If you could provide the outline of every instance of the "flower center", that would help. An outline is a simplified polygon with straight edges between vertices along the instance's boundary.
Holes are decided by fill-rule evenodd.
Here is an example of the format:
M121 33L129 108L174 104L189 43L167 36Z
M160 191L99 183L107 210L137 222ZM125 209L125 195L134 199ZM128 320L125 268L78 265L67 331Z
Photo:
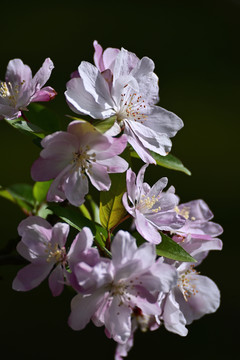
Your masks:
M159 200L159 196L156 197L154 194L152 197L147 196L143 194L141 197L141 198L137 207L139 211L140 210L143 213L151 211L151 212L156 213L162 210L160 206L155 206Z
M111 295L114 296L118 295L122 296L126 294L126 290L130 286L125 283L121 281L115 284L113 282L111 289Z
M188 207L184 207L180 210L178 206L177 207L176 205L174 209L176 213L182 216L187 220L189 219L190 212L190 208ZM191 217L190 221L191 220L193 221L197 219L195 217Z
M195 296L198 292L197 288L196 290L196 285L192 282L196 281L195 275L197 275L200 273L195 270L193 264L191 267L179 276L178 281L178 285L177 285L181 291L184 297L185 301L189 301L187 300L193 295Z
M74 165L74 168L79 168L81 169L81 173L84 174L87 169L89 172L92 166L91 162L95 162L96 160L96 154L94 153L89 154L88 151L90 150L89 146L85 146L84 148L80 148L78 152L74 152L73 154L73 158L70 163Z
M16 107L18 98L19 92L19 86L17 83L14 87L11 82L0 82L0 97L4 99L8 102L8 105ZM21 83L22 86L25 82L24 79Z
M45 251L48 255L47 259L45 260L48 262L52 262L56 263L65 262L66 260L66 252L65 247L60 248L58 244L54 244L48 243Z
M127 119L137 121L143 124L147 117L144 113L144 109L146 109L145 101L141 98L143 97L134 92L128 91L127 86L128 88L128 84L127 83L124 87L125 90L126 88L126 92L121 93L121 97L118 111L117 112L117 116L118 122L120 122L125 119Z

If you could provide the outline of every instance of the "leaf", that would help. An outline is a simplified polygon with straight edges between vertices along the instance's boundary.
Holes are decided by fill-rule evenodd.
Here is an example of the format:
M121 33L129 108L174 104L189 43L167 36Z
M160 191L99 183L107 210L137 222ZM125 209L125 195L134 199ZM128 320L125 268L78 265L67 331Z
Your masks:
M111 182L111 186L109 191L104 191L100 192L100 202L99 215L101 223L107 230L111 230L115 226L123 219L127 212L122 202L122 197L126 190L126 173L117 173L115 174L110 174ZM131 165L131 157L130 152L127 147L120 156L125 159Z
M152 151L149 151L154 159L155 159L158 165L168 168L172 170L180 171L188 175L191 175L191 173L183 164L179 159L171 154L165 155L167 156L162 156ZM131 152L131 156L135 158L139 158L138 154L133 150Z
M113 116L109 118L104 120L97 120L92 122L92 124L99 132L104 133L111 128L114 124L117 118L117 116Z
M55 214L60 217L60 218L79 231L85 226L90 228L95 238L95 241L100 248L110 256L111 254L105 247L105 243L103 239L106 239L108 235L107 231L99 224L96 223L90 220L83 216L78 208L72 206L64 207L61 206L57 204L49 204L48 207Z
M157 255L166 257L174 260L188 262L196 262L196 260L189 254L178 244L176 242L166 235L164 233L160 232L162 238L162 242L158 245L156 247L156 251Z
M42 203L40 207L37 209L36 214L37 215L45 219L47 218L47 216L52 214L53 213L48 207L47 203Z
M45 134L49 134L60 130L66 127L63 125L63 121L56 113L45 106L41 104L35 103L31 103L28 107L29 111L25 113L26 116L30 123L35 125L43 130Z
M30 211L31 213L34 208L35 204L35 200L33 196L33 190L31 185L27 184L15 184L5 188L4 189L1 185L0 188L0 196L4 197L12 202L17 204L23 211L29 213Z
M35 202L33 195L33 189L31 185L27 184L13 184L15 185L10 185L7 189L14 198L22 199L24 201L33 206L34 206Z
M114 227L127 213L125 208L122 203L122 197L126 190L126 176L125 172L120 174L110 174L111 182L111 187L109 191L102 191L100 194L100 220L102 225L108 230Z
M44 136L44 132L42 129L35 125L27 122L24 119L23 121L21 120L14 121L10 120L6 120L8 123L10 125L22 133L28 136L29 136L35 140L36 139L42 139Z
M67 115L67 117L73 120L77 120L86 122L93 126L93 127L99 131L99 132L104 133L112 127L115 122L117 118L117 116L113 116L104 120L98 120L90 121L80 118L79 118L75 116Z
M52 182L52 180L49 181L40 182L36 182L33 187L33 195L35 199L38 203L41 203L45 201L46 199L47 193Z

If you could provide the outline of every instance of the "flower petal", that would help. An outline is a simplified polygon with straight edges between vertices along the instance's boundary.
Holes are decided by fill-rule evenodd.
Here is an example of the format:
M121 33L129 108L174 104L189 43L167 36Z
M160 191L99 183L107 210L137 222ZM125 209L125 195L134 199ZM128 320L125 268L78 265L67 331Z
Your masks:
M144 147L157 153L163 156L167 155L170 152L172 144L167 134L158 132L149 127L149 123L147 118L145 124L141 124L140 122L135 121L131 121L131 126L132 130L139 139L143 145Z
M158 106L152 106L151 111L151 112L147 117L147 126L157 133L165 134L169 137L171 137L175 136L178 131L183 127L183 121L175 114L165 109Z
M109 190L109 189L111 185L111 181L106 167L101 165L102 164L95 163L91 163L92 166L91 169L86 171L88 175L90 180L94 187L95 187L100 191L102 191Z
M161 237L159 233L155 227L149 222L141 212L136 209L136 212L135 223L137 231L148 241L151 243L158 244L161 242Z
M59 222L54 225L52 229L52 236L51 243L53 244L57 244L61 247L65 246L70 229L69 225L66 223Z
M44 263L38 263L30 264L18 271L17 275L14 280L12 286L13 289L19 291L28 291L38 286L47 276L51 270L53 265L45 261Z
M188 332L187 328L185 327L186 323L186 320L183 314L179 308L179 306L178 301L177 303L174 296L171 292L166 298L164 305L164 309L163 316L164 324L167 330L171 332L175 333L181 336L186 336Z
M104 291L103 289L99 289L91 295L89 296L79 294L74 297L71 302L71 313L69 317L68 322L69 326L74 330L82 330L88 323L101 304L102 300L104 297Z
M44 102L52 100L57 94L55 90L52 87L48 86L49 87L45 87L35 93L33 97L31 98L31 102Z
M131 127L130 122L126 121L125 122L124 134L126 134L128 138L128 142L133 148L137 153L142 160L146 163L151 163L156 164L156 163L155 159L151 156L149 152L142 143L140 139L135 133Z
M42 66L37 72L33 78L33 86L35 87L36 91L40 90L42 87L48 80L54 67L52 60L50 58L46 58Z
M112 301L108 309L105 313L104 321L105 319L105 325L110 337L111 337L117 342L122 344L126 342L130 336L131 332L131 314L132 310L126 305L121 303L121 298L117 296L114 296Z
M82 78L72 78L67 84L67 89L65 92L65 96L68 104L72 111L76 112L74 113L89 115L96 119L102 119L110 117L115 114L111 107L105 108L104 104L97 103L95 99L90 93L86 91L83 82Z
M82 205L85 200L85 196L88 192L88 180L86 176L86 175L81 173L80 169L78 169L68 174L68 176L63 185L64 189L65 195L69 202L75 206L79 206Z
M51 273L48 279L49 286L52 294L54 296L58 296L62 293L64 286L64 272L61 264L58 264L55 268Z
M128 261L132 259L137 249L136 241L128 232L121 230L117 232L111 245L112 259L113 263L116 267L124 264Z

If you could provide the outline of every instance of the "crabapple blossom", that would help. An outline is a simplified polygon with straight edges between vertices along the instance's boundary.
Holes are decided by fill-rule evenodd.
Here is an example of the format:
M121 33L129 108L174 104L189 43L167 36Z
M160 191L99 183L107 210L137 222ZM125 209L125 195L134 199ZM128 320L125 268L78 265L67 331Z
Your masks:
M187 328L185 326L192 323L192 321L201 318L203 315L215 312L218 308L220 304L220 293L218 288L214 282L210 278L201 275L195 268L193 264L185 262L181 263L167 260L167 262L175 266L178 273L178 280L177 284L166 296L163 301L163 312L160 318L162 319L167 330L178 334L182 336L186 336L188 332ZM202 246L195 247L194 242L188 244L187 248L190 255L198 259L197 264L199 264L206 256L209 250L222 250L222 242L218 239L210 240L206 241L201 239L202 243Z
M176 285L176 271L174 267L163 263L162 259L156 260L155 245L146 243L137 248L135 239L127 232L121 230L115 236L111 244L112 260L103 258L93 267L85 266L82 263L75 273L76 279L80 281L81 291L73 299L71 305L71 313L69 319L69 324L72 329L76 330L80 330L84 328L91 319L97 327L105 324L105 332L108 337L112 338L118 343L123 344L128 341L132 333L132 327L131 318L136 307L145 315L160 315L160 308L157 301L160 292L169 292L172 287ZM84 283L84 273L88 273Z
M78 72L79 76L71 79L67 84L67 89L65 93L66 99L69 106L75 113L88 115L94 118L103 120L112 116L116 115L116 120L113 126L107 133L113 136L118 134L122 131L127 135L128 141L138 154L143 161L147 163L156 163L149 151L149 149L161 155L166 155L171 149L171 143L170 138L176 135L177 131L181 129L183 125L182 120L174 114L156 105L159 99L158 92L158 78L154 72L154 64L152 60L145 56L141 60L134 54L122 48L119 52L117 49L106 49L102 54L102 49L96 41L94 44L95 50L94 58L96 66L84 61L82 61L78 68Z
M48 221L38 216L30 216L22 221L19 225L18 229L19 235L23 237L17 246L18 253L31 263L19 270L13 282L13 289L19 291L28 291L36 287L50 274L49 279L49 286L53 296L58 296L63 291L64 283L70 281L70 276L66 269L77 258L79 262L84 261L93 264L97 262L98 258L98 251L91 247L93 240L93 236L89 228L84 227L76 236L67 254L65 245L69 231L69 225L65 223L57 223L52 227Z
M175 209L177 213L185 217L186 221L183 227L176 231L176 233L179 237L179 241L181 241L181 237L186 237L190 238L210 240L214 237L219 235L224 231L220 225L210 221L213 217L213 214L206 203L200 199L199 200L195 200L185 203L177 205ZM176 235L175 240L176 241L178 240Z
M203 254L207 256L209 250L217 249L216 250L221 249L222 245L222 241L216 237L220 235L223 231L222 227L218 224L211 221L209 221L213 218L213 214L206 203L201 199L182 204L176 206L175 210L178 214L183 216L186 220L185 224L179 229L175 230L172 239L176 242L181 244L187 252L191 251L195 259L198 260L198 254L201 254L201 258L203 259Z
M176 213L175 208L178 203L178 198L174 193L174 188L170 187L165 193L163 190L166 186L168 181L166 177L159 179L151 188L147 183L143 182L145 171L148 165L144 165L140 170L137 176L131 169L128 169L126 177L127 191L123 196L122 200L125 208L134 219L134 221L137 231L148 241L157 244L161 242L161 236L158 231L159 230L170 231L178 229L184 225L186 220L183 216Z
M58 295L62 292L63 288L65 272L65 266L67 259L65 245L69 230L69 225L64 223L57 223L52 227L49 222L42 218L37 216L30 216L21 222L18 227L18 233L22 238L17 247L18 253L31 263L27 265L18 272L13 282L13 289L19 291L27 291L36 287L51 273L49 277L49 286L51 291L54 296Z
M108 190L111 184L109 173L118 173L126 171L128 164L125 160L117 155L121 153L126 146L127 141L126 137L114 138L104 135L99 132L89 123L82 121L73 121L68 126L67 132L59 131L45 137L40 144L45 148L41 151L40 156L34 163L31 170L32 178L36 181L44 181L54 179L48 192L47 200L58 202L67 199L72 205L79 206L84 202L84 198L88 191L88 177L91 182L99 191Z
M0 118L4 118L8 120L12 120L21 116L22 115L22 111L27 110L27 106L32 102L43 101L48 101L52 99L57 95L55 91L51 86L43 87L48 80L54 67L53 63L50 58L46 58L42 66L37 72L33 78L30 67L24 64L21 59L12 59L8 64L5 78L5 82L0 82Z

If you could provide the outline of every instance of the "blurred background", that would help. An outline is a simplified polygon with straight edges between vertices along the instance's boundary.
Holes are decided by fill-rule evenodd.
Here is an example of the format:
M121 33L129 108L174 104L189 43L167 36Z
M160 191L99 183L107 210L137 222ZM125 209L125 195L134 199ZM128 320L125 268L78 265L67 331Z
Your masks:
M240 0L213 1L161 0L154 2L150 0L142 4L138 1L69 1L51 1L31 2L21 1L1 4L0 79L4 79L7 62L13 58L20 58L36 72L46 57L50 57L56 66L47 84L55 88L59 95L47 106L62 115L73 114L65 103L64 91L71 72L75 70L83 59L92 62L93 54L92 42L96 39L104 47L123 47L135 53L140 57L148 56L155 62L160 88L160 106L176 113L184 122L184 127L173 140L172 154L177 155L192 172L191 176L158 167L151 166L146 174L148 183L152 184L162 176L167 176L183 202L203 198L214 213L214 221L223 225L224 233L221 237L224 243L223 252L212 252L200 267L201 273L213 279L220 289L222 297L221 306L215 314L207 315L189 326L189 334L185 339L168 332L163 327L152 333L136 333L134 349L129 354L128 359L162 358L166 356L184 359L188 356L208 359L215 358L225 350L230 353L236 350L239 315L239 291L238 266L240 249L238 231L235 227L239 220L239 132L240 54L239 50L240 20ZM58 298L52 298L46 282L30 293L18 293L11 290L11 284L20 266L0 266L0 341L1 351L11 358L17 356L26 359L64 359L72 357L93 359L98 358L113 359L115 343L105 337L103 328L94 328L91 324L82 332L75 332L68 327L67 320L70 310L70 300L74 295L67 290ZM39 149L28 139L1 120L0 125L0 185L6 186L16 183L31 183L30 167L39 154ZM4 247L8 241L17 237L17 226L25 216L16 206L0 197L0 223L1 237L0 248Z

